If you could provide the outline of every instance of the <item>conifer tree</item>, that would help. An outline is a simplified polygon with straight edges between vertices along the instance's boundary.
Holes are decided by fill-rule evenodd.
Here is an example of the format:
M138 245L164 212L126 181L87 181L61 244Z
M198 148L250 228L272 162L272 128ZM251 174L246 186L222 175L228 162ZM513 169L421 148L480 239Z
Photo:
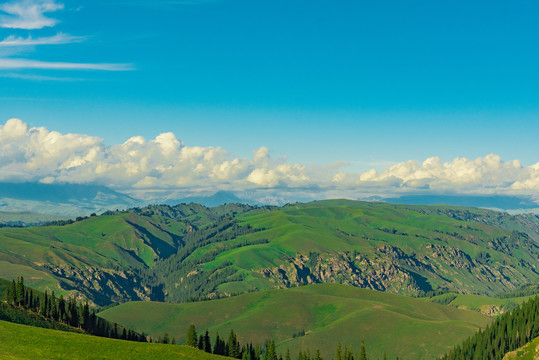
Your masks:
M287 348L285 355L285 356L284 360L291 360L290 353L289 349Z
M198 339L195 326L194 324L191 324L188 329L186 339L186 345L190 346L194 348L197 348L198 344Z
M214 345L213 354L222 355L224 355L224 350L225 349L221 350L221 340L218 332L216 332L216 337Z
M199 337L197 347L199 348L197 349L203 350L204 348L204 336L202 333Z
M25 289L23 276L17 279L16 288L16 302L18 306L24 306L25 294Z
M337 352L336 350L335 360L344 360L343 357L341 344L339 343L338 342Z
M12 280L11 284L10 288L11 286L10 295L11 293L10 300L11 304L14 305L16 304L17 294L16 285L15 280Z
M6 289L6 301L8 304L13 305L14 303L14 292L12 288L13 288L12 284L10 284Z
M89 326L88 326L90 314L88 301L86 301L84 305L83 307L82 305L82 313L81 320L83 324L83 328L86 330L90 329L89 328Z
M240 345L237 339L237 337L233 330L231 329L229 336L228 343L227 341L228 355L230 357L237 358L241 358L240 347Z
M66 316L65 301L63 295L60 295L58 302L58 317L60 321L65 322L66 322Z
M359 360L367 360L366 350L365 345L363 340L361 343L360 349Z
M212 353L212 350L211 341L208 329L206 329L204 337L204 345L203 350L208 353Z

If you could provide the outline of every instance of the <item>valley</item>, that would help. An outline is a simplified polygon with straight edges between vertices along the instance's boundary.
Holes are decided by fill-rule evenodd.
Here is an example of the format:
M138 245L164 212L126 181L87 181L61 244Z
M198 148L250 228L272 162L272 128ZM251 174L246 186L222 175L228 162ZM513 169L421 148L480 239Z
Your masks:
M538 217L529 215L513 216L488 210L447 206L420 206L344 200L289 204L281 207L230 204L209 208L198 204L158 205L114 211L47 225L21 228L7 227L0 229L0 278L13 279L22 275L28 285L42 291L89 300L92 305L109 307L99 316L155 338L168 334L183 343L188 324L225 335L233 328L242 343L262 344L268 339L274 339L278 352L320 349L324 358L331 358L338 341L358 349L364 340L371 356L410 359L432 359L447 353L452 347L486 326L497 316L508 313L533 296L539 273Z

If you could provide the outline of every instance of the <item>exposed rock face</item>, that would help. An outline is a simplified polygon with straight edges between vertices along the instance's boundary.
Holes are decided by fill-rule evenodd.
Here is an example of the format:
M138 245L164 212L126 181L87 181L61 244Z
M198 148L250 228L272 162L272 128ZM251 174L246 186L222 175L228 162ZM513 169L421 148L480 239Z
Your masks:
M428 244L422 248L420 254L407 254L400 248L388 245L381 245L372 252L363 254L359 253L345 252L326 254L311 253L309 256L298 254L277 267L261 269L258 273L274 282L278 287L287 287L315 283L341 283L359 287L410 295L421 295L436 288L457 289L461 292L467 293L488 292L501 287L510 290L529 281L529 275L538 275L536 267L526 263L518 264L529 270L530 274L523 274L510 264L506 264L502 261L488 261L484 263L473 258L462 250L440 245Z
M45 266L46 269L60 279L60 286L66 290L76 290L81 292L81 294L88 298L98 305L102 305L109 304L111 300L119 302L138 300L150 300L152 293L151 289L141 285L138 277L133 271L127 270L99 269L94 267L76 268L69 266Z

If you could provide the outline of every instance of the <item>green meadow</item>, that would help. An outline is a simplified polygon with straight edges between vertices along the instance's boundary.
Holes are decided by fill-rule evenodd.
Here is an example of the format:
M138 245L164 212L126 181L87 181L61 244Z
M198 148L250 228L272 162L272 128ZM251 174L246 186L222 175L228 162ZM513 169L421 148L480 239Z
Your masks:
M430 301L465 310L473 310L489 316L496 316L512 310L522 303L534 297L533 295L513 298L497 298L480 295L447 293L441 295L435 296L429 299Z
M240 342L264 343L270 337L276 341L278 350L284 353L288 347L293 355L302 349L314 351L319 348L326 359L332 356L338 342L352 345L357 351L363 339L370 355L381 358L385 350L389 358L399 356L405 359L434 359L490 322L490 318L476 312L459 310L413 298L336 284L318 284L282 290L271 290L245 294L230 298L192 303L175 304L151 302L130 302L109 309L99 314L103 318L151 335L156 338L166 332L181 342L185 341L187 327L193 322L199 331L209 330L213 341L216 331L226 338L232 328L238 335Z
M2 339L0 343L0 359L5 360L26 360L95 359L127 360L168 359L186 360L191 359L209 360L228 359L224 357L213 355L185 346L143 343L112 339L40 328L0 321L0 332Z

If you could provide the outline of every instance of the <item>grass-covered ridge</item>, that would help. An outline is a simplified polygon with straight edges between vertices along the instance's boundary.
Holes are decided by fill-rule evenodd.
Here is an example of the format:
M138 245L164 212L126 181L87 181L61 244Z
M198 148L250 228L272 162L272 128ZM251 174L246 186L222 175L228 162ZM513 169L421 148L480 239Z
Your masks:
M93 336L39 328L0 321L0 333L2 337L0 344L0 352L2 360L41 359L45 360L60 359L109 359L113 360L162 359L176 359L180 360L195 359L206 360L229 359L229 358L208 354L190 347L159 344L141 343L97 337Z
M515 226L527 227L505 214L497 216L495 212L464 208L414 206L343 200L329 200L300 204L291 204L281 208L269 207L258 208L245 205L233 204L212 208L194 204L173 206L152 206L96 216L64 226L0 229L0 277L11 279L23 275L29 285L39 289L55 290L58 295L76 289L98 304L105 305L113 301L144 300L188 301L274 288L282 288L311 283L339 283L410 295L421 295L438 288L461 293L497 294L534 281L539 275L539 248L530 236L515 230ZM509 230L490 225L506 226Z
M193 303L177 304L150 302L132 302L111 308L98 314L106 319L117 322L138 331L143 331L155 337L161 336L166 332L184 342L187 324L194 323L200 331L208 328L212 334L217 331L225 337L232 328L238 335L241 343L262 343L270 337L275 339L280 351L290 348L292 354L296 354L301 348L320 349L325 358L332 356L338 342L345 344L353 344L355 349L359 349L360 341L364 340L371 356L381 357L385 350L389 358L400 356L406 359L433 358L446 352L455 344L474 333L478 328L486 326L490 319L476 312L459 310L418 299L336 284L318 284L282 290L272 290L246 294L230 298ZM293 337L305 331L305 335Z
M535 243L524 234L474 222L456 220L443 215L424 214L407 206L340 200L332 200L290 205L272 212L245 213L238 216L242 223L265 230L244 236L251 239L270 239L269 243L239 248L219 255L216 259L204 266L210 268L227 261L245 275L246 282L221 285L220 290L232 293L249 289L316 282L339 282L393 292L411 294L438 288L454 289L458 292L492 294L510 289L536 278L539 249Z

